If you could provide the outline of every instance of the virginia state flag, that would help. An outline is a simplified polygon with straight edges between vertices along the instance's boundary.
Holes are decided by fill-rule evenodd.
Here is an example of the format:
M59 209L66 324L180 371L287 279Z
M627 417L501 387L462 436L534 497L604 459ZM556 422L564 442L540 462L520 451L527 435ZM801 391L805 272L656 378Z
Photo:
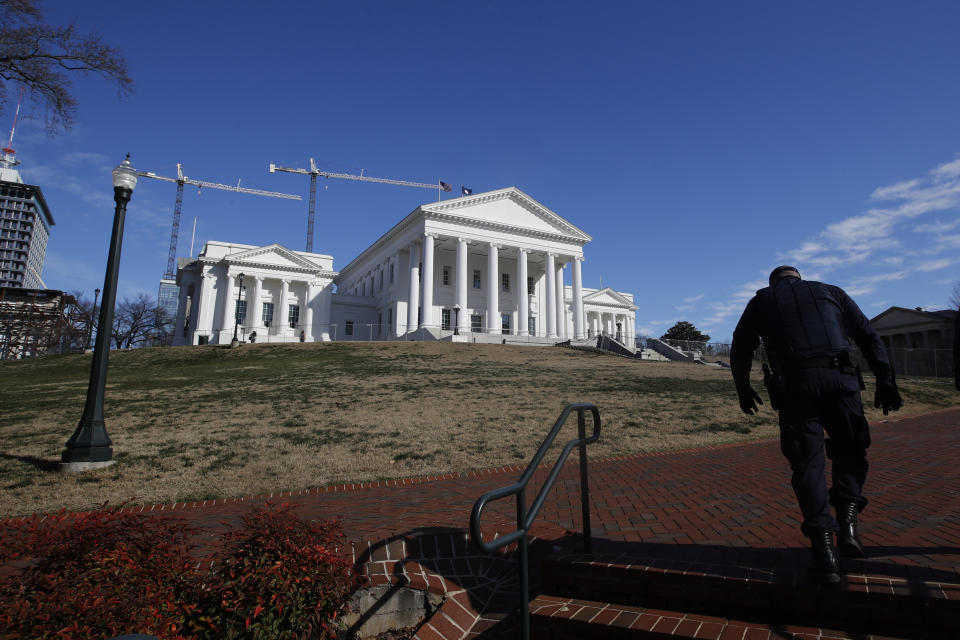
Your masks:
M464 186L461 186L461 194L464 196L471 195L473 192L473 190Z

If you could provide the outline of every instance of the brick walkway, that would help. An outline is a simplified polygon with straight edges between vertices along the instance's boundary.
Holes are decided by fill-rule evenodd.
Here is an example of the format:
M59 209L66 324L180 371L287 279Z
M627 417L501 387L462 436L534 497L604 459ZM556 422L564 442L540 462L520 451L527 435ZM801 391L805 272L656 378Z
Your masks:
M789 469L774 440L696 450L590 461L593 534L599 551L698 563L742 575L805 572L808 544L799 531L799 513L789 485ZM221 502L146 508L155 511L174 512L212 534L256 503L267 501L295 503L303 515L317 519L340 518L357 560L364 563L374 585L406 583L447 595L446 603L417 636L422 639L473 638L513 626L508 612L516 605L516 576L511 557L490 557L473 550L466 537L471 506L481 493L515 482L523 468L515 468L375 485L337 487L301 494L281 494ZM871 470L864 491L871 503L861 516L862 537L871 557L845 564L849 582L862 582L864 589L910 590L915 584L940 585L936 597L956 601L960 595L960 506L960 406L921 416L891 420L872 425ZM532 532L541 551L578 541L580 530L580 497L577 466L567 465ZM489 506L483 527L487 537L512 531L513 503L505 500ZM616 437L616 425L606 425L600 437ZM527 492L530 500L538 487Z

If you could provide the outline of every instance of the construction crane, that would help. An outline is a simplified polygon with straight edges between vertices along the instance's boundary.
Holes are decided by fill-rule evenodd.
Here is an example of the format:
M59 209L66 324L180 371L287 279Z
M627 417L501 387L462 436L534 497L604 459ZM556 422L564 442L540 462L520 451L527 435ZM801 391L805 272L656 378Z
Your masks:
M269 173L278 171L310 175L310 193L309 200L306 251L312 253L313 249L316 197L316 181L318 176L329 178L335 178L421 188L438 189L438 200L441 191L450 191L452 187L441 181L432 184L382 178L377 178L360 175L322 171L318 169L313 158L310 158L310 169L292 168L278 166L273 163L269 163Z
M177 184L177 189L167 264L164 279L175 279L175 263L183 196L184 184L195 185L198 189L207 188L295 200L302 200L301 196L283 193L240 187L239 183L235 186L191 179L183 174L182 165L177 163L177 178L160 176L153 172L138 172L137 175L144 177Z

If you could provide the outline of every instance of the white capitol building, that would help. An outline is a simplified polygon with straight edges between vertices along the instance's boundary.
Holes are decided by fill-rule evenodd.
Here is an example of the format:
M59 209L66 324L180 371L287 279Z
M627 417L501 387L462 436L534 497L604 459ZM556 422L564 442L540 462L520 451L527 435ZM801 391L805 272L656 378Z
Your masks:
M582 287L584 247L591 237L515 187L510 188L424 204L405 217L339 272L334 270L332 256L290 250L277 244L254 246L215 241L207 242L196 259L182 260L176 276L181 289L173 344L230 344L236 327L240 338L274 342L350 340L426 340L542 344L591 339L604 333L634 351L635 306L632 293Z

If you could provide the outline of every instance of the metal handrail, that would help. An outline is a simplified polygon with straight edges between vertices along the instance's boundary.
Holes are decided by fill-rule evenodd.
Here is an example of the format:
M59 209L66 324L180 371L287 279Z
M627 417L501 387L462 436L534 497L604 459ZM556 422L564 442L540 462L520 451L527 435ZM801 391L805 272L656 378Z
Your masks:
M521 640L530 640L529 608L529 579L527 535L559 473L574 446L579 446L582 517L584 533L584 551L590 554L592 545L590 526L589 497L587 470L586 445L595 442L599 437L601 425L598 408L593 403L574 403L566 406L517 483L487 492L478 498L473 507L470 519L470 533L473 543L479 548L488 553L512 543L518 541L518 569L520 576ZM569 441L564 447L529 510L526 509L526 486L570 414L576 410L578 418L578 438ZM489 542L484 542L480 524L481 513L487 503L513 495L517 495L517 530ZM589 439L585 434L585 413L592 412L594 429Z

